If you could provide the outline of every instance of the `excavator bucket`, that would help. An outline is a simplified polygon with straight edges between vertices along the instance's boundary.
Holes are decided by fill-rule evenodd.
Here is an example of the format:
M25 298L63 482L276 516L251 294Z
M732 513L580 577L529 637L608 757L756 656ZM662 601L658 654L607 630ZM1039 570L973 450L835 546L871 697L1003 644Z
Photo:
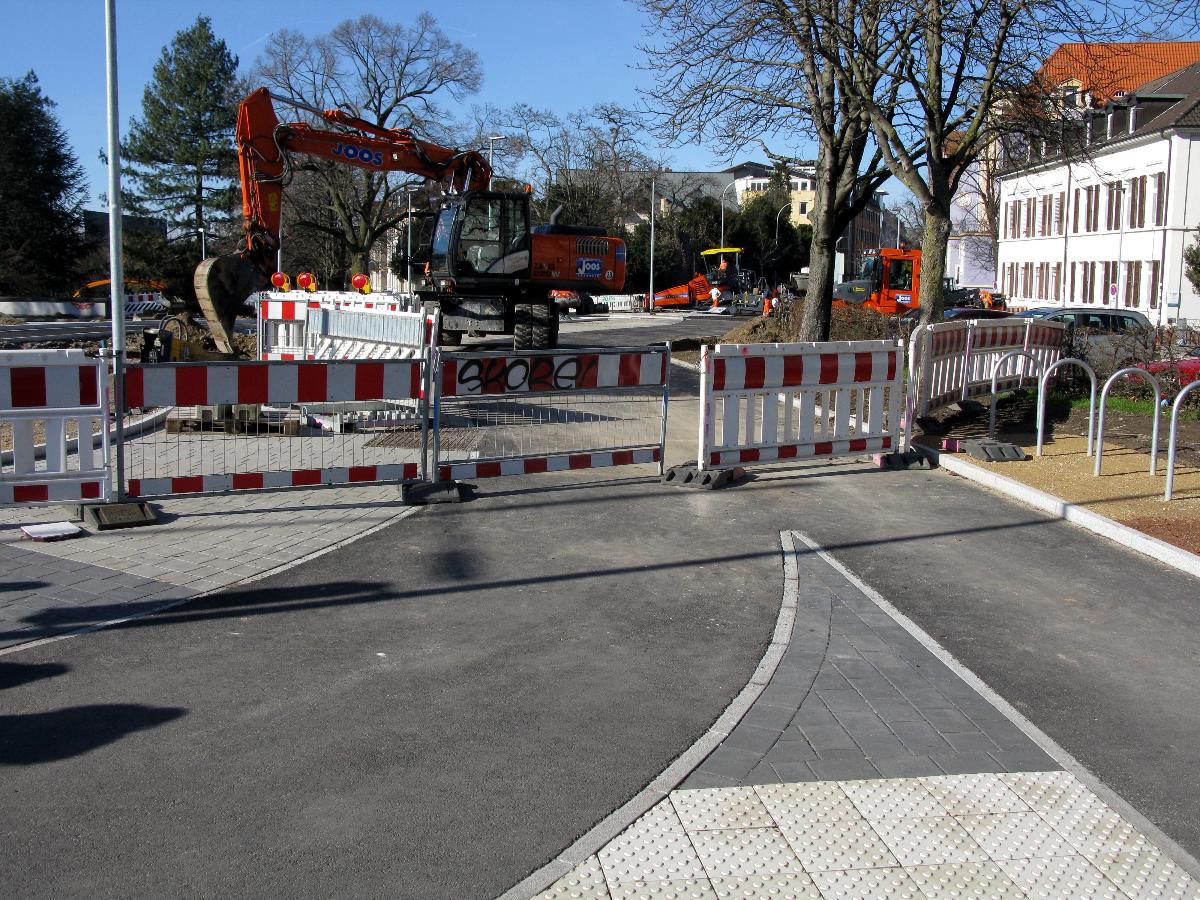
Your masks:
M216 256L205 260L197 267L194 277L194 286L198 301L218 351L227 354L236 354L233 344L234 321L247 298L262 287L262 278L253 265L241 255Z

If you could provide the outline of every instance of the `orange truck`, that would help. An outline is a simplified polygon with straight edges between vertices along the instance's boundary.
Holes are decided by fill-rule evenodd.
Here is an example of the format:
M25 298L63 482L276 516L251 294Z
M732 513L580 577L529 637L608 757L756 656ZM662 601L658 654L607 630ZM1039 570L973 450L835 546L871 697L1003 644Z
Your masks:
M853 306L859 305L889 316L901 315L918 306L920 286L921 250L884 248L865 257L855 278L836 285L833 292L834 305Z

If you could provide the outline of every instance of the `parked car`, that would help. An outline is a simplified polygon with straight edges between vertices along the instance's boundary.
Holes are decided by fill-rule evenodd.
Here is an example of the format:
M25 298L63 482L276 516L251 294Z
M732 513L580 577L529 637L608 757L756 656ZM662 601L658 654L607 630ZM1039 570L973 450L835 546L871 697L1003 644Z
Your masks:
M1195 347L1186 351L1182 357L1172 360L1158 360L1147 363L1143 367L1156 376L1166 373L1176 375L1180 386L1185 385L1200 378L1200 347Z
M944 309L943 318L949 321L964 319L993 319L1010 317L1011 313L1006 310L982 308L984 307L961 306Z
M1016 314L1013 318L1037 318L1066 323L1068 327L1068 338L1074 346L1072 353L1081 353L1093 366L1113 370L1152 360L1154 356L1154 326L1144 314L1132 309L1107 309L1091 307L1043 307L1026 310Z

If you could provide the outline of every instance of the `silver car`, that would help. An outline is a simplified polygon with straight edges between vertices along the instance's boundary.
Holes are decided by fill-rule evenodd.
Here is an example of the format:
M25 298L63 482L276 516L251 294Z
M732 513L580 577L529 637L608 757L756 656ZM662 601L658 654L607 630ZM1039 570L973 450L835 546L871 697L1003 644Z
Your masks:
M1143 313L1129 309L1110 309L1081 306L1077 307L1055 307L1031 309L1017 314L1013 318L1038 318L1067 323L1071 354L1083 358L1097 368L1110 371L1153 360L1155 331L1153 324Z

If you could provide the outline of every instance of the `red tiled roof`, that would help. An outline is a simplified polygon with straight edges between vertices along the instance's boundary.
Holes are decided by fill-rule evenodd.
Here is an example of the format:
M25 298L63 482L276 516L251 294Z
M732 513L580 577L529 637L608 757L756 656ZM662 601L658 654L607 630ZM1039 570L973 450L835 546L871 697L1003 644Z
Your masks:
M1091 94L1095 104L1102 105L1113 98L1119 92L1129 93L1142 85L1196 62L1200 62L1200 41L1178 42L1076 43L1061 44L1040 68L1038 75L1043 82L1056 87L1070 81L1079 81L1083 89Z

